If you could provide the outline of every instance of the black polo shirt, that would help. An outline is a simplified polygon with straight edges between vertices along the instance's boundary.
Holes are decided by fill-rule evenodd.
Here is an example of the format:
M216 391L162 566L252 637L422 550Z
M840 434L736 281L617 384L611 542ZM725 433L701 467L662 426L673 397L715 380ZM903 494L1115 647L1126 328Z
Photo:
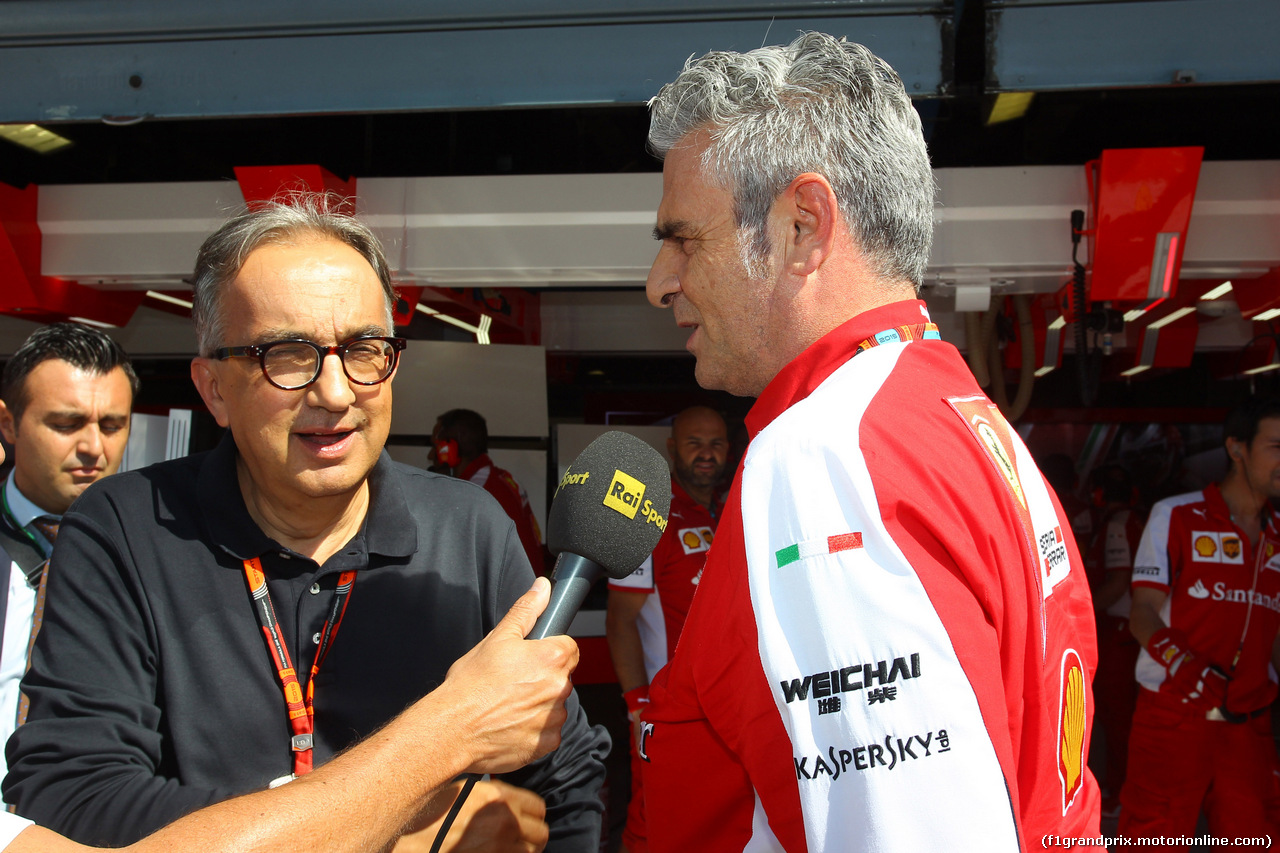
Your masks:
M265 786L292 771L291 733L282 692L248 593L242 561L261 559L278 619L304 687L339 572L358 570L343 622L315 682L315 762L317 766L382 725L443 681L450 665L479 641L532 583L533 575L513 525L496 502L478 486L395 463L384 452L370 475L370 505L363 529L322 565L283 547L262 532L247 511L236 479L236 447L229 433L215 450L106 479L89 488L64 518L50 572L45 620L22 688L31 698L31 715L7 746L10 770L3 792L21 814L85 844L126 845L202 806ZM599 838L599 789L609 737L590 725L573 697L562 746L553 754L505 779L540 793L547 800L553 850L596 850Z

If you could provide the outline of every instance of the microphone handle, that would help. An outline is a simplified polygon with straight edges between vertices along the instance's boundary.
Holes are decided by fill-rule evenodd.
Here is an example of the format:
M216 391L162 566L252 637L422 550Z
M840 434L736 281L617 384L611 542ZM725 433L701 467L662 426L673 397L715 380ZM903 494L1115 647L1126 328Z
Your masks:
M594 582L607 573L602 566L584 557L566 552L561 552L556 561L553 573L553 587L547 608L538 619L527 639L543 639L548 637L567 634L572 620L581 606Z
M594 582L606 572L602 566L584 557L564 552L557 557L553 573L553 586L548 604L526 639L543 639L548 637L567 634L571 623ZM430 853L437 853L455 819L478 777L473 774L464 774L465 782L435 839Z

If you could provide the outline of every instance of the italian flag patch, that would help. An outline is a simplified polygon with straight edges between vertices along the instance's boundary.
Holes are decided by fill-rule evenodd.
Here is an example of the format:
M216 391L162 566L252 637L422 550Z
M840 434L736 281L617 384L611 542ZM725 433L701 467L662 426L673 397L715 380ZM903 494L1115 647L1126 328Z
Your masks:
M810 557L834 553L863 547L861 532L851 532L822 538L808 540L790 545L775 552L779 568Z

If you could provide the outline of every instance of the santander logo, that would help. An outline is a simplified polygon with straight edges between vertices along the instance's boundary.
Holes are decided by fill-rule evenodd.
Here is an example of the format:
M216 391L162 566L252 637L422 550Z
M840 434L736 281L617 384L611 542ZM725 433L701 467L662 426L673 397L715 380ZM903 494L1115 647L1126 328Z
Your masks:
M1210 592L1203 584L1202 580L1198 579L1194 585L1188 591L1188 595L1196 599L1202 600L1206 599L1210 596Z
M1280 595L1270 596L1253 590L1235 589L1226 589L1224 582L1217 582L1214 586L1212 597L1214 601L1224 601L1234 603L1243 603L1259 605L1280 613Z

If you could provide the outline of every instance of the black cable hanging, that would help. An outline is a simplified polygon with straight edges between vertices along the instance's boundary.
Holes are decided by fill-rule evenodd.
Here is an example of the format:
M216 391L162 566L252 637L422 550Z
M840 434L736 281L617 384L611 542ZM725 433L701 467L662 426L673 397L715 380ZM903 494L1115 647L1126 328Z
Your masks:
M1094 402L1097 395L1101 370L1101 354L1090 349L1088 341L1088 324L1086 274L1085 266L1078 261L1078 251L1083 231L1085 214L1083 210L1073 210L1071 214L1071 230L1072 248L1076 362L1078 383L1082 405L1089 408Z
M465 774L465 782L445 818L431 848L429 853L439 853L446 836L460 812L463 805L479 777L474 774Z

